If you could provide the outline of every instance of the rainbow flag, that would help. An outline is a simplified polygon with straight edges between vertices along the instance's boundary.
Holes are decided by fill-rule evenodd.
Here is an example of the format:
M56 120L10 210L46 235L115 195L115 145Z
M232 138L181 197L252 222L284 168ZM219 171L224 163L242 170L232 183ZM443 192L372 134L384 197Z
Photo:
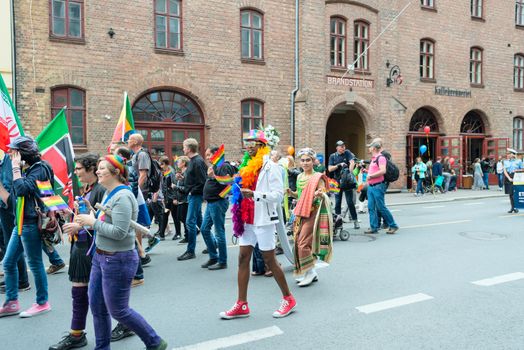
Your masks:
M130 135L135 133L135 129L131 106L128 98L127 91L124 94L124 103L121 112L119 120L116 127L112 138L112 142L126 142Z
M225 155L224 144L222 144L219 148L212 156L210 159L211 163L215 166L219 167L224 163L225 159Z
M49 180L44 181L40 181L36 180L36 182L37 186L40 191L40 195L43 196L54 195L54 192L51 184Z
M25 197L18 197L17 199L16 212L16 224L19 237L22 233L23 221L24 213Z
M233 183L234 181L234 177L229 175L221 176L215 175L215 177L216 181L223 185L229 185Z
M69 208L68 206L60 196L56 195L54 196L44 197L40 197L45 206L51 211L63 210Z
M171 174L172 173L172 169L169 167L167 171L163 172L163 176L165 177Z
M329 184L329 191L332 193L339 193L340 191L339 185L337 181L334 179L330 179L328 180Z
M219 194L219 195L221 198L225 198L230 192L232 188L232 185L229 185L225 187L224 190L222 190Z

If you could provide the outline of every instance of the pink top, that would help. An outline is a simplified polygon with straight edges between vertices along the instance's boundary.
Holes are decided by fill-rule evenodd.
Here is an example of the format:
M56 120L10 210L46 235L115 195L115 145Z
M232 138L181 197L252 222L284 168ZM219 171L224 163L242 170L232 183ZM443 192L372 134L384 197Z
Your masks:
M380 169L379 165L383 165L385 166L387 162L386 157L380 154L377 154L372 157L369 167L367 181L369 185L376 184L384 181L384 177L382 174L382 176L370 178L369 175L373 174L379 171ZM378 156L380 156L378 159L378 165L376 161L376 160Z

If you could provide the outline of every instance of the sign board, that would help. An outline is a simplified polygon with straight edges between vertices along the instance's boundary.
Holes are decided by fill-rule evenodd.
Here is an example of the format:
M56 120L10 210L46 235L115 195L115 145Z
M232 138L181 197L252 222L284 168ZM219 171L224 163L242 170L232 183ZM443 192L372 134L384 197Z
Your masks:
M472 94L471 90L465 90L449 88L448 87L436 86L435 89L435 95L449 96L454 97L458 97L471 98Z
M513 183L513 188L514 204L515 208L520 209L524 209L524 173L520 172L514 174Z
M374 88L374 80L364 79L348 78L344 78L333 76L327 76L327 83L330 85L340 86L344 86L354 88L359 88L357 87L366 88Z

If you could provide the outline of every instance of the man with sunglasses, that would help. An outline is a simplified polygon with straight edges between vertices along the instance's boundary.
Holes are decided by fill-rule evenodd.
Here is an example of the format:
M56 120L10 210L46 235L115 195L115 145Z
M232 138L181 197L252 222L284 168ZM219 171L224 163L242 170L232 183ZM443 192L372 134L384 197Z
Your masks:
M280 308L273 313L273 317L278 318L287 316L295 310L296 302L290 291L283 271L276 259L275 250L275 238L276 226L279 222L278 212L282 204L284 188L282 174L277 164L270 160L267 141L262 130L251 130L248 137L244 139L249 159L245 158L239 172L242 179L241 194L243 198L239 204L235 204L232 209L235 234L240 235L239 242L240 247L239 258L238 285L238 300L231 309L220 313L220 318L229 319L247 317L250 313L247 301L247 291L250 274L250 262L253 249L258 244L265 262L271 271L283 295Z

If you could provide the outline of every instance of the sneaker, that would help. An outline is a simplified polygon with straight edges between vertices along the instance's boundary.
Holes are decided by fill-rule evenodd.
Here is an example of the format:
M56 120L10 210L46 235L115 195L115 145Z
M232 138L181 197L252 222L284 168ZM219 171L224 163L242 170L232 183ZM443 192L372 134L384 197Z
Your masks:
M46 313L50 311L51 311L51 307L49 303L50 302L47 302L41 305L36 303L35 303L27 310L20 313L20 317L23 318L27 318L35 316Z
M360 229L360 226L357 220L356 222L355 220L354 225L354 229L358 229L356 230Z
M59 265L50 265L46 271L46 273L50 275L53 274L54 274L66 267L65 263L63 263Z
M388 234L395 234L399 229L399 227L391 227L385 232Z
M63 337L58 343L53 345L49 347L49 350L67 350L75 348L78 348L86 346L88 342L87 341L86 334L84 331L81 336L75 336L71 334L69 334Z
M27 291L31 289L29 282L25 282L27 283L19 284L19 292L22 292ZM0 294L5 294L6 292L5 282L3 281L0 286Z
M160 243L160 238L156 237L154 237L148 241L149 245L145 250L146 253L150 252L154 247Z
M172 240L177 240L181 238L181 235L174 235L172 238Z
M151 262L151 258L150 256L146 254L146 256L142 258L141 256L140 260L141 258L141 262L142 266L144 266L150 263Z
M187 238L185 238L181 239L178 243L179 244L187 244L188 242Z
M182 261L192 259L196 258L194 253L186 252L185 253L178 257L177 258L178 261Z
M144 284L144 279L142 279L144 278L140 279L135 278L132 280L131 287L136 287Z
M155 347L147 347L146 350L166 350L168 346L167 342L165 340L161 339L161 341L159 345Z
M377 234L378 232L377 230L373 230L370 228L369 228L365 231L363 232L366 234Z
M213 271L216 270L227 269L227 264L225 263L218 263L217 261L217 263L208 267L208 269Z
M275 255L280 255L284 254L284 252L282 248L280 247L276 247L275 250Z
M296 302L295 298L291 295L283 297L281 304L278 310L277 310L273 313L273 317L278 318L282 318L287 316L294 311L294 310L296 306Z
M219 314L222 319L228 319L241 318L248 317L250 312L249 310L248 303L246 302L237 301L233 307L229 310L224 312L222 312Z
M14 301L9 301L3 304L3 305L0 309L0 317L4 317L14 315L16 315L20 313L20 308L18 300L12 300Z
M115 342L131 336L135 335L135 333L124 325L120 323L118 323L116 327L111 331L111 342Z

